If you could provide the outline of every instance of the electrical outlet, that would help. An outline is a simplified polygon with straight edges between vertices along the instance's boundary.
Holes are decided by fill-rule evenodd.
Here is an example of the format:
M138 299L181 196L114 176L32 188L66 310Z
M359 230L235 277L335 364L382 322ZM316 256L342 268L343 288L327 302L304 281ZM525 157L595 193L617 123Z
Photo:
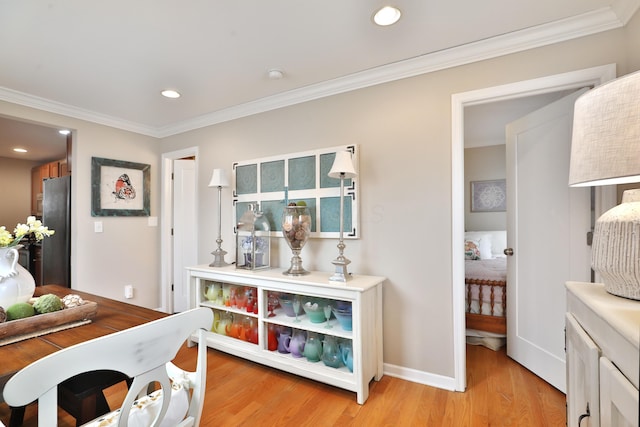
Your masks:
M133 285L126 285L124 290L125 292L125 298L130 299L134 298L133 297Z

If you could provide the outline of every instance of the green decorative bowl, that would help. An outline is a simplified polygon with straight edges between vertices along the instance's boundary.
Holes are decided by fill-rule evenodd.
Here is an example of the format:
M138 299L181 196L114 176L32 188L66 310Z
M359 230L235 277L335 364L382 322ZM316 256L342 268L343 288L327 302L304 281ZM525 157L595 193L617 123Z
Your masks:
M321 323L326 322L326 318L324 312L324 308L327 304L326 302L318 301L306 301L302 306L303 309L312 323Z

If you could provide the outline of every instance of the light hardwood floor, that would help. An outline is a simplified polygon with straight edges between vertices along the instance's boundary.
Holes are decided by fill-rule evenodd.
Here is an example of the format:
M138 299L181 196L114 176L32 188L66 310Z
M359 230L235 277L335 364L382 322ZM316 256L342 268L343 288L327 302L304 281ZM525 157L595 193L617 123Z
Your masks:
M288 374L209 349L207 387L202 426L438 426L518 426L553 427L566 425L565 396L506 356L504 349L497 352L479 346L467 346L467 361L468 387L465 393L451 392L386 376L379 382L371 381L369 398L363 406L357 404L353 393ZM188 349L184 347L179 354L177 362L186 369L194 367L188 365L194 357L195 348ZM124 386L115 386L107 392L108 402L116 404L125 392ZM25 426L37 426L34 405L30 405L25 416ZM73 426L75 420L61 411L60 426ZM0 408L0 419L7 424L9 414L5 403Z

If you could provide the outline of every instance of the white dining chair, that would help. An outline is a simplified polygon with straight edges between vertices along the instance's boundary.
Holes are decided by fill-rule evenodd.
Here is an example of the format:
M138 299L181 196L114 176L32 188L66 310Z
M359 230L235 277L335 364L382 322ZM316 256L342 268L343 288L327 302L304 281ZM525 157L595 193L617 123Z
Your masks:
M212 311L207 308L197 308L134 327L72 346L35 361L15 374L6 384L3 393L5 403L15 407L24 406L38 399L38 426L43 427L57 427L57 412L58 384L80 373L107 369L121 372L134 379L121 408L85 425L143 426L198 426L202 412L206 385L206 370L207 348L203 332L211 328L213 321ZM198 334L197 368L192 372L183 371L172 363L182 345L196 330ZM147 395L148 386L159 384L161 388Z

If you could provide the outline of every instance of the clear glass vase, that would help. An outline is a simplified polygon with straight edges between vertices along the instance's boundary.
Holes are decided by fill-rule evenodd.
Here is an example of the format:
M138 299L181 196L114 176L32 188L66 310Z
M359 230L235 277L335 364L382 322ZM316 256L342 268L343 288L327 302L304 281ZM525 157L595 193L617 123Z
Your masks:
M284 275L297 276L309 274L309 272L303 268L300 253L307 241L309 237L311 229L311 217L307 206L285 206L283 211L282 220L282 229L285 240L293 252L293 256L291 259L291 265L289 269L283 272Z

